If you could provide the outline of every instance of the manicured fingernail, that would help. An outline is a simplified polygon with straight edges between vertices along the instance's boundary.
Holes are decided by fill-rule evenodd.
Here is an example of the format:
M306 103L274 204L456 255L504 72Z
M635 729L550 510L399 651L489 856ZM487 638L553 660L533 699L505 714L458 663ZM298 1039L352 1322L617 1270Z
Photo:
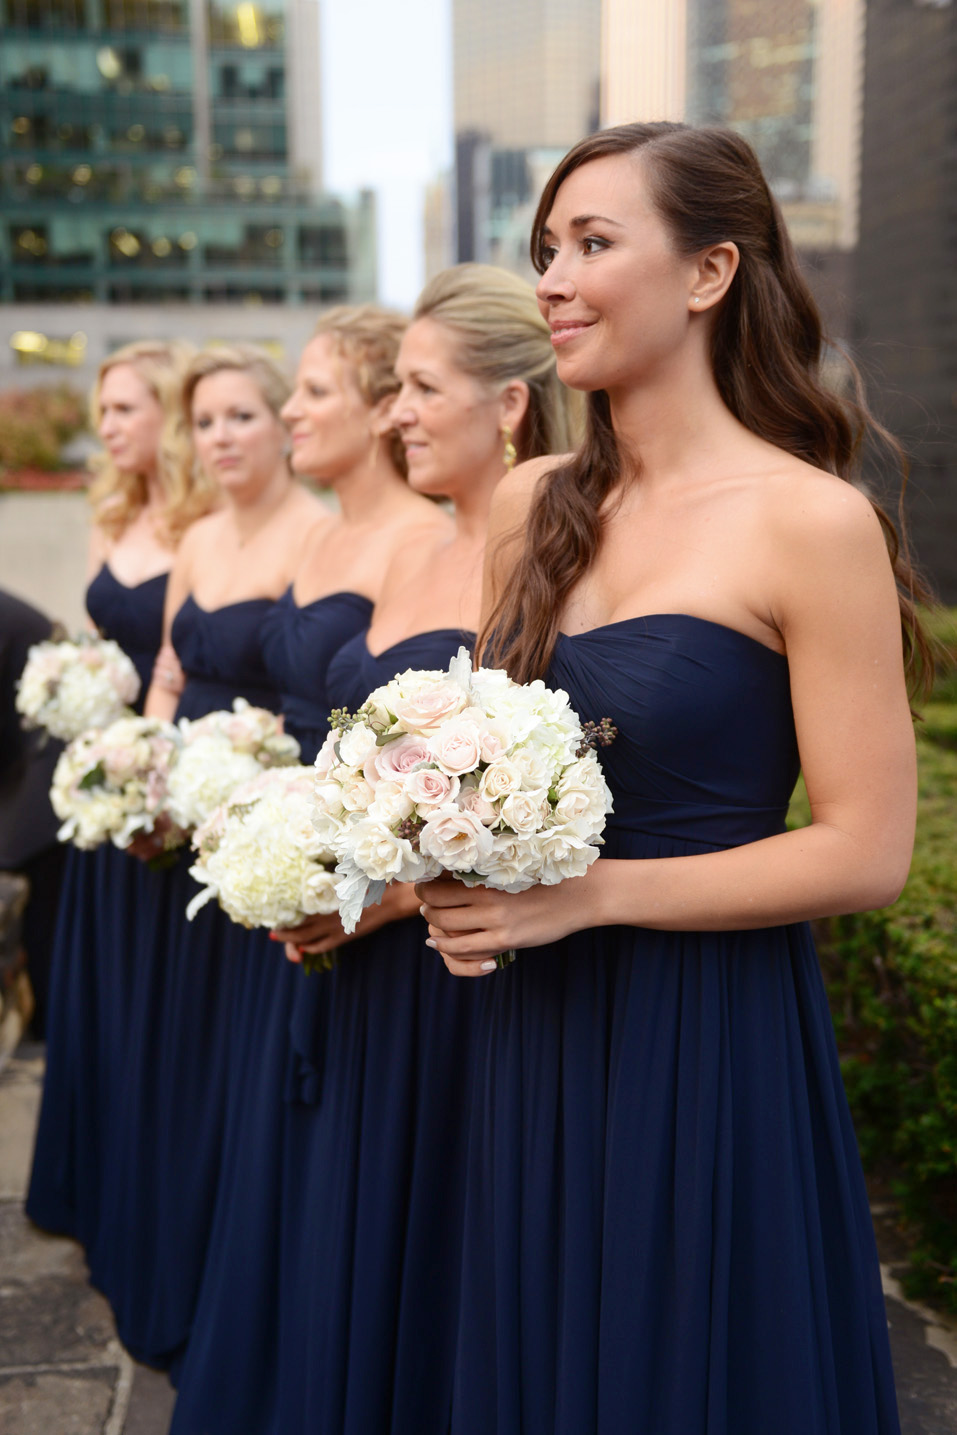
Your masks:
M494 971L497 969L497 965L494 959L481 963L480 970L488 972Z
M431 948L437 950L437 943L433 939L429 938L425 940L425 945Z
M419 906L419 912L422 917L425 917L426 911L425 904Z

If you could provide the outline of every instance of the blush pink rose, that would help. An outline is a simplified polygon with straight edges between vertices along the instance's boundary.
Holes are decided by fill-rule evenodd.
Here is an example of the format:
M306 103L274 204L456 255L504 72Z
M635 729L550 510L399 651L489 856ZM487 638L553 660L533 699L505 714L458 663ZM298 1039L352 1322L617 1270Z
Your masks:
M429 732L434 730L445 721L461 712L468 702L467 695L459 684L449 681L432 683L396 700L394 714L403 727L411 731Z
M452 776L461 776L476 769L481 761L481 734L473 723L464 720L448 723L430 739L431 756L443 771Z
M420 763L431 763L432 755L427 740L413 735L407 734L387 744L377 751L372 760L378 773L381 778L394 780L402 778L414 770Z

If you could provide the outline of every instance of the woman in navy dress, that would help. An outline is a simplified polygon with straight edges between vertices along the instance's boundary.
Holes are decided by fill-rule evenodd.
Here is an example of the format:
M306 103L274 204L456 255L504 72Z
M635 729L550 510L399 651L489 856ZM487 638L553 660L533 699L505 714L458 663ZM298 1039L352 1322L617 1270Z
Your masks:
M448 1428L458 1298L465 1139L464 1120L476 993L453 980L424 945L425 927L417 913L344 943L338 918L315 919L307 949L342 948L335 972L312 981L324 994L319 1011L296 1010L293 1038L317 1101L290 1106L286 1142L287 1182L297 1199L288 1203L282 1262L282 1328L278 1408L268 1429L298 1435L320 1430L345 1435L444 1435ZM402 386L392 414L404 445L412 489L452 500L455 529L401 550L388 575L368 627L340 648L329 664L327 688L334 705L358 706L372 689L408 667L445 668L462 643L471 648L478 616L488 514L493 493L514 456L562 450L570 440L569 395L559 385L548 333L527 283L489 266L463 265L437 276L422 294L400 349L397 370Z
M300 740L303 762L311 762L325 737L333 698L326 677L332 657L350 639L366 630L385 575L401 551L432 546L452 530L448 516L406 484L404 457L388 416L398 387L394 367L406 319L374 305L330 309L301 357L295 390L282 412L290 430L294 470L335 492L340 513L313 533L294 580L262 621L261 635L264 663L280 693L286 729ZM175 1373L179 1392L173 1427L174 1432L271 1431L281 1324L279 1260L299 1191L284 1185L283 1132L287 1087L311 1083L299 1068L291 1074L290 1022L297 999L308 996L311 1020L328 989L326 975L309 976L286 958L283 945L258 932L247 934L234 982L234 1016L222 1175L201 1293L186 1358ZM396 889L369 920L383 921L418 909L412 889Z
M441 881L422 886L433 941L454 973L484 977L485 1029L476 1066L453 1435L622 1435L892 1435L899 1430L876 1252L824 991L805 919L892 902L907 876L915 814L915 761L901 644L920 640L907 599L899 601L879 514L848 481L863 409L852 410L820 384L821 328L777 208L749 146L735 133L660 123L613 128L582 142L561 162L542 196L533 235L540 306L551 327L561 378L589 394L589 434L579 455L518 471L495 499L485 653L523 681L539 675L565 688L584 719L611 718L619 732L603 760L616 804L602 858L582 877L513 896ZM812 825L789 833L784 820L800 760L811 802ZM493 955L517 947L517 963L498 973ZM896 563L903 591L915 591L905 563Z
M50 995L44 1091L26 1211L39 1226L81 1240L91 1258L100 1222L103 1193L114 1179L111 1143L117 1101L123 1090L135 959L127 940L134 914L149 897L150 877L109 843L93 851L69 850L61 894ZM136 666L141 681L140 706L148 688L161 639L164 593L175 550L188 526L217 502L216 487L204 476L191 474L191 452L180 403L180 387L190 350L176 344L141 342L117 350L102 364L92 396L93 423L105 445L90 496L94 508L87 607L93 626L124 649Z
M136 1357L157 1366L169 1365L181 1351L189 1334L218 1183L230 1052L234 955L249 935L212 906L188 923L184 911L196 888L188 873L192 855L186 850L169 871L149 874L157 894L150 908L135 914L127 935L136 970L125 1099L117 1117L117 1170L105 1209L105 1239L99 1244L97 1277L114 1310L120 1337ZM146 712L156 716L197 718L213 710L230 708L235 696L276 711L279 695L261 660L260 629L264 617L295 571L312 526L324 521L323 508L292 478L287 461L287 435L278 413L289 392L288 381L265 354L249 345L205 349L191 361L182 390L199 463L221 486L223 507L192 527L180 547L169 581L164 624L168 644L159 662L182 667L184 685L178 701L157 681L147 695ZM139 855L148 856L148 841L138 844Z

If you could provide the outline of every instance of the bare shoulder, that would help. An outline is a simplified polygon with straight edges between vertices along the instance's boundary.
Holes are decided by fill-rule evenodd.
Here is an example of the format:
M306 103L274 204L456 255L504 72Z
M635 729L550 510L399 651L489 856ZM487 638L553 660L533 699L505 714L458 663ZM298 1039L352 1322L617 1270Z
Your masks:
M796 460L790 460L770 478L760 500L760 530L767 562L766 573L776 627L790 637L795 623L810 614L816 622L840 614L846 619L856 610L876 616L881 611L896 625L897 603L895 581L880 520L868 496L851 483Z
M225 510L218 509L197 519L187 528L180 541L177 551L177 558L187 559L192 555L218 542L225 529Z
M493 498L491 527L494 532L501 534L516 526L522 525L540 484L550 474L570 461L572 454L540 456L520 464L498 484Z
M866 494L852 483L795 459L789 459L767 484L762 506L769 530L781 551L806 558L809 550L821 551L822 556L851 551L886 553L881 526L874 506Z

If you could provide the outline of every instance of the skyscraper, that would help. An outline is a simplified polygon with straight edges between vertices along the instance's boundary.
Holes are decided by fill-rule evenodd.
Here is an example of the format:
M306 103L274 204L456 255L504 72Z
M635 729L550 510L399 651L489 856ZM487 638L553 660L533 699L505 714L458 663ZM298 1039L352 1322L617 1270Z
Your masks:
M913 464L906 503L916 553L947 603L957 602L957 5L939 0L868 0L861 168L860 234L856 290L856 347L867 373L869 393L881 419L902 439Z
M456 214L458 259L488 260L531 273L526 253L528 220L543 174L569 147L596 127L598 119L600 0L453 0L453 94L456 152Z
M0 60L0 196L3 202L0 299L9 306L41 306L28 328L10 310L0 310L0 322L28 343L15 352L23 360L41 355L44 306L83 302L94 306L226 303L269 305L371 297L374 287L374 218L369 195L350 203L321 194L317 0L45 0L2 0ZM76 329L117 328L116 319L83 307L74 315ZM127 318L123 336L138 325Z

